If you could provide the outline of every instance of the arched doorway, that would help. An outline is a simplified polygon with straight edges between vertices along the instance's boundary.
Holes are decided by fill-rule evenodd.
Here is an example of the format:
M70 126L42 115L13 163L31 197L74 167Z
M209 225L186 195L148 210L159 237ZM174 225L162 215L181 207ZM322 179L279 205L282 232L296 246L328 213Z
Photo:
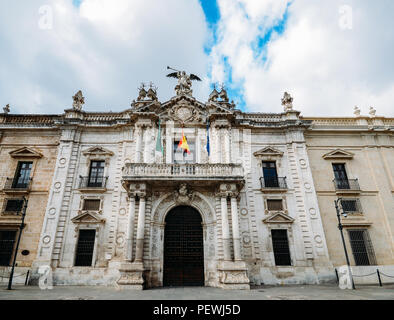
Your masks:
M204 263L202 219L198 211L190 206L178 206L171 210L167 215L165 221L164 246L164 259L163 282L163 286L204 286Z

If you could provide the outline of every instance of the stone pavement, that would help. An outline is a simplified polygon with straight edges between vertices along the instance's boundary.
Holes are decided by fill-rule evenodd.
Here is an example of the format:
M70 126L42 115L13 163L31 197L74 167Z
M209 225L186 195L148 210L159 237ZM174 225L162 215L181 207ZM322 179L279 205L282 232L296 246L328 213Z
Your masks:
M218 288L204 287L158 288L141 291L137 291L128 289L119 289L114 287L62 286L56 286L51 290L42 290L35 286L29 286L15 285L11 291L7 290L3 284L0 288L0 300L394 300L394 285L387 285L382 287L376 286L359 286L354 290L340 290L336 285L315 285L281 286L263 286L253 287L250 291L242 290L223 290Z

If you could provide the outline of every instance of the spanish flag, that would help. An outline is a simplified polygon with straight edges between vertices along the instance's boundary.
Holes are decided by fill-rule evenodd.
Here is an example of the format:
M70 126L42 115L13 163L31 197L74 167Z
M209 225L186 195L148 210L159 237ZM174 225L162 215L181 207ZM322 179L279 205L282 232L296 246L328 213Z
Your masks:
M184 149L183 150L183 151L188 153L189 154L190 154L190 150L188 145L187 140L183 132L183 129L182 131L182 137L180 141L179 140L178 148Z

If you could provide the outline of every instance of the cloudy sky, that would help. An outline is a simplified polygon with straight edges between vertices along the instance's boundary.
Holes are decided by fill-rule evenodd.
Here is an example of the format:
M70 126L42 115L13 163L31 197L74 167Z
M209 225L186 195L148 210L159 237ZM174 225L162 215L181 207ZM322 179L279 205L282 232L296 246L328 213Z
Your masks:
M394 116L394 63L392 59L394 48L394 18L394 0L133 0L0 0L0 105L10 104L12 113L61 113L72 105L72 97L79 89L83 91L86 103L84 109L90 111L120 111L126 109L137 96L140 83L152 81L158 88L159 100L164 101L173 96L176 79L165 78L167 65L199 75L204 82L194 83L194 95L201 101L206 101L214 83L223 83L240 109L253 112L282 112L281 98L286 90L294 97L294 106L306 116L352 116L355 104L360 107L363 115L367 115L370 105L377 109L377 115Z

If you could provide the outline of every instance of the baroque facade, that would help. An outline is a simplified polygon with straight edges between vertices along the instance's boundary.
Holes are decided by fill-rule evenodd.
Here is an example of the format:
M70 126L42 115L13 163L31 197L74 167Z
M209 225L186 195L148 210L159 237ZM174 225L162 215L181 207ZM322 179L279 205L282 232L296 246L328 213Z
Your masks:
M65 110L64 114L44 116L31 115L17 116L4 113L0 124L2 158L12 149L6 137L10 135L21 147L48 158L49 165L45 167L46 176L40 210L28 209L26 225L39 225L42 232L31 241L31 252L37 252L27 266L32 268L32 281L37 280L39 266L51 265L55 284L108 285L139 289L167 285L201 285L225 288L248 289L252 284L319 283L335 280L334 266L343 264L339 248L341 244L331 202L338 194L327 185L327 157L335 156L335 152L344 152L347 156L363 148L356 132L348 133L334 121L300 117L300 112L293 109L292 98L286 93L282 100L283 112L275 114L240 112L228 98L225 90L214 90L205 104L193 98L190 81L183 82L179 79L175 96L163 103L158 101L155 88L142 86L137 99L129 108L121 112L98 113L83 111L84 99L81 91L74 96L73 108ZM359 151L361 157L369 156L380 162L387 175L385 182L380 180L378 171L374 172L376 184L370 191L366 186L362 195L374 199L380 210L368 209L369 215L361 218L373 222L377 229L384 227L385 233L376 233L378 263L393 265L392 210L393 119L375 119L377 133L368 131L369 119L360 118L365 133L366 155ZM176 147L183 136L187 137L190 153L186 153ZM29 235L22 234L22 248ZM50 156L45 155L44 148L52 150ZM29 138L22 138L19 132L24 132ZM383 250L391 247L391 256ZM5 178L10 169L2 171ZM24 260L18 253L17 261Z

